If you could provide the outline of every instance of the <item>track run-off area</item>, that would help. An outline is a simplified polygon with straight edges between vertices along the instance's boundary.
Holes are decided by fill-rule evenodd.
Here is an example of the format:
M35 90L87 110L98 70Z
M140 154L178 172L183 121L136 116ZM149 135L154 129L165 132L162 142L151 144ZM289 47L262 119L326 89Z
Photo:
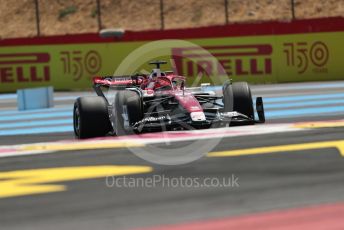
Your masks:
M16 108L16 94L0 94L0 217L1 229L104 229L189 230L198 229L207 230L238 229L242 230L265 229L283 230L287 229L326 230L344 229L343 213L344 203L344 82L320 82L266 85L252 85L253 97L263 96L268 123L259 125L202 130L148 133L136 136L109 137L78 141L73 138L72 116L73 102L78 96L92 95L92 92L58 92L54 94L55 108L18 112ZM181 149L196 142L211 139L218 140L218 144L202 157L190 163L177 165L162 165L151 163L133 153L141 149Z

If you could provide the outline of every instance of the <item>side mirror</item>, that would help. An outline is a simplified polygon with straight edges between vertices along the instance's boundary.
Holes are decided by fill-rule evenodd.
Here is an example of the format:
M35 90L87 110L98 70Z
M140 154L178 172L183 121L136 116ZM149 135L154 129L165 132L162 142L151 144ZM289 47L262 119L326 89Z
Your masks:
M185 83L183 80L181 84L181 90L183 91L183 95L184 97L185 89Z

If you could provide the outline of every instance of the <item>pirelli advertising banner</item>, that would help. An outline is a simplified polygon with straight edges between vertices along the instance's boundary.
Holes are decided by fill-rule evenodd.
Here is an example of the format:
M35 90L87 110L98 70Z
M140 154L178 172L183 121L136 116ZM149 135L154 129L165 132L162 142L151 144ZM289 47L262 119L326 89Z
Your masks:
M224 36L205 38L177 39L189 42L181 46L176 42L172 42L168 47L164 47L164 53L159 53L161 59L166 59L172 64L163 68L165 70L173 68L179 74L187 77L188 83L217 82L212 79L222 75L237 81L247 81L251 83L271 83L336 80L344 80L344 65L343 61L344 47L344 31L330 32L246 36ZM91 87L91 77L97 75L113 75L124 59L128 62L129 55L152 40L136 41L132 40L106 41L99 38L96 42L80 40L81 42L50 44L30 44L6 45L0 43L0 92L12 92L18 89L42 86L52 86L57 90L87 89ZM148 54L145 61L145 54L140 53L140 59L142 66L136 70L146 72L152 68L142 64L151 60ZM127 73L121 72L121 74L133 74L132 70Z
M185 60L174 58L179 73L189 77L196 76L201 67L209 70L213 76L218 76L222 74L220 70L224 69L227 75L235 81L247 81L251 83L272 83L318 81L337 80L344 80L344 66L342 61L344 48L341 44L344 39L344 32L338 32L334 33L299 34L295 35L281 35L226 38L193 40L191 41L203 47L217 59L218 63L207 60L207 54L190 64ZM173 48L172 55L179 52L186 59L182 52L187 52L187 48ZM219 62L222 68L217 68Z

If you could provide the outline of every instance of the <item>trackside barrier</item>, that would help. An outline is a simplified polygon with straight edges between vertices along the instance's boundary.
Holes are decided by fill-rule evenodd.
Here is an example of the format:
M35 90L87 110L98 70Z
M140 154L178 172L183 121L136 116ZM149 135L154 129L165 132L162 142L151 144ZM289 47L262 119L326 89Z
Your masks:
M53 107L53 87L43 87L41 88L23 89L17 90L17 102L18 110L22 111L23 110L27 110L40 109Z
M327 18L325 19L299 20L291 22L271 22L215 26L203 28L137 32L126 31L122 38L102 38L97 34L85 34L47 37L8 39L0 40L0 92L12 92L20 88L47 86L52 86L57 90L66 90L90 88L90 81L92 75L112 75L123 59L137 48L151 41L165 39L179 39L186 40L201 46L218 59L226 74L235 81L246 81L253 83L299 82L312 81L344 80L344 66L342 62L344 50L344 18ZM225 74L220 71L216 63L205 54L194 63L190 63L187 55L188 47L176 47L172 44L169 50L169 57L174 59L178 73L187 76L189 83L193 81L198 72L207 69L211 76L203 76L199 83L209 82L209 78Z

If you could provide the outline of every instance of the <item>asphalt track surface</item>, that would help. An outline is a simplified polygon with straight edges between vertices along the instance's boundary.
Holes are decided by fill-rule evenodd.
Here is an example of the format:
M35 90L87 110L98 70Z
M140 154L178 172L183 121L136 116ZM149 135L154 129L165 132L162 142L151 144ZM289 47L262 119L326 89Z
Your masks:
M327 147L274 152L267 150L265 154L252 154L222 157L204 157L194 162L182 165L167 166L154 164L141 159L125 148L62 151L48 154L6 157L0 158L0 197L5 182L14 178L3 173L23 171L18 177L26 176L27 170L73 168L88 166L102 167L106 165L146 167L151 169L146 172L127 175L129 179L139 178L143 179L159 177L170 178L198 178L202 181L206 178L237 178L237 182L230 187L219 187L175 186L159 183L154 186L138 186L134 188L123 186L110 186L104 174L103 176L47 183L66 186L64 190L52 192L44 192L37 194L16 195L0 198L0 229L138 229L162 226L201 221L197 230L213 219L228 219L234 222L239 218L258 215L319 206L321 211L327 205L342 205L344 201L344 160L338 148ZM224 137L211 152L219 152L252 148L310 143L319 143L344 140L344 126L333 126L295 131L234 137ZM254 95L266 97L305 95L314 92L325 95L330 92L344 93L343 87L321 87L324 83L253 86ZM48 142L73 139L72 132L67 133L6 136L0 137L0 145L15 145L27 143ZM324 121L343 120L344 113L336 113L314 114L310 116L301 116L278 118L268 121L267 125L311 121ZM328 223L324 217L325 228L321 228L321 221L308 228L298 223L305 223L300 219L294 219L293 227L288 227L290 220L277 222L279 227L287 226L283 229L343 229L343 223L334 222ZM255 226L231 228L227 227L215 228L216 224L210 223L212 227L203 229L271 229L267 227ZM173 142L173 147L191 144L187 141ZM334 211L330 216L343 216L336 208L329 208ZM193 229L190 227L176 226L170 229ZM13 103L6 101L6 107L13 108ZM316 217L310 219L307 223L314 222ZM340 102L336 106L344 106ZM272 229L282 229L275 226Z

